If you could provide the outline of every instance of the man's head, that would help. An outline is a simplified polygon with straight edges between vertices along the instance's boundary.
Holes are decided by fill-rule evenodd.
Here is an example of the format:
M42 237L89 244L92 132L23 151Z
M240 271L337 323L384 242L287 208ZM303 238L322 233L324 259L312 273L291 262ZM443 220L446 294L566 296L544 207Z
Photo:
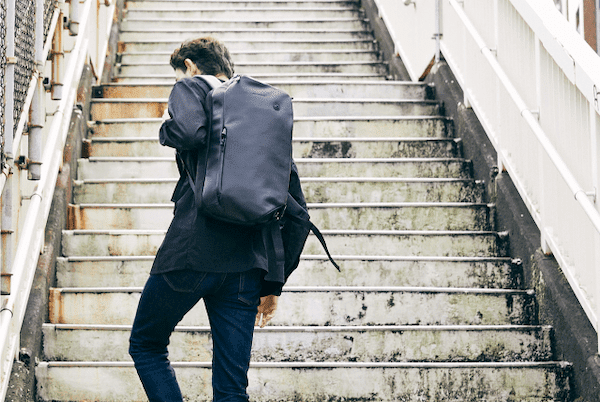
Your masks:
M187 41L174 51L170 59L170 64L174 69L178 80L184 77L189 76L189 77L200 74L211 75L223 75L228 78L232 77L234 73L234 66L229 52L223 44L215 39L210 37L205 37Z

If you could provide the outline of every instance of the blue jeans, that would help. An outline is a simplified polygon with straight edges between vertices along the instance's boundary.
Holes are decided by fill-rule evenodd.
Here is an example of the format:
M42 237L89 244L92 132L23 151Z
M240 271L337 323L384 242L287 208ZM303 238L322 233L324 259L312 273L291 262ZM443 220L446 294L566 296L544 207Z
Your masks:
M175 271L159 275L151 275L146 284L140 299L130 338L129 352L150 402L182 402L183 398L173 369L168 359L167 345L171 334L177 324L192 307L202 298L208 314L213 342L212 381L214 402L229 402L248 401L246 390L248 383L247 374L249 366L255 319L260 298L261 271L256 269L240 273L214 273L190 271Z

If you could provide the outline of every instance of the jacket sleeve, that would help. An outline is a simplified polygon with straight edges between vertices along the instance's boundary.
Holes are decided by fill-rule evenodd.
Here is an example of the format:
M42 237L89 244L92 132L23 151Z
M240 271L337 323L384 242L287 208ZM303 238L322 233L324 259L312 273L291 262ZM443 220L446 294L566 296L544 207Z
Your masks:
M207 124L207 118L204 107L207 90L199 81L192 78L186 78L177 82L174 86L168 101L168 110L170 118L164 121L160 129L159 136L160 144L171 147L181 151L186 150L190 150L198 148L206 142L207 132L206 128Z

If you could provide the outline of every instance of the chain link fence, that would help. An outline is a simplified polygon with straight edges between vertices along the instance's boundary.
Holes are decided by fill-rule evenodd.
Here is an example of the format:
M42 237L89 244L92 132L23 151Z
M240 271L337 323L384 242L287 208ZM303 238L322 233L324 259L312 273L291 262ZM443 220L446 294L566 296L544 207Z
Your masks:
M23 107L30 81L34 70L35 50L35 0L15 0L15 55L17 59L17 63L15 69L14 85L15 89L14 100L14 125L17 126Z
M18 61L15 67L14 88L14 124L15 130L22 112L29 85L34 71L35 49L36 0L15 0L15 55ZM0 118L0 138L4 139L5 133L4 123L5 119L5 108L11 106L6 104L6 52L7 41L6 34L6 10L7 2L12 0L0 0ZM44 15L38 17L44 20L44 44L47 38L50 25L57 0L44 0ZM3 140L1 153L4 155Z
M55 0L45 0L44 13L44 44L46 41L52 17L57 1Z

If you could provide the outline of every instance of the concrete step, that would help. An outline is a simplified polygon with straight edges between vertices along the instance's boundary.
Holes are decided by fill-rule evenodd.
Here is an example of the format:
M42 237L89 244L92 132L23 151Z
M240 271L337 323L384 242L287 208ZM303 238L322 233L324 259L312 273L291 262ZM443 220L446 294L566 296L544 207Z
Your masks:
M553 357L551 340L552 328L544 326L377 326L331 327L268 327L256 329L253 341L252 362L408 362L498 362L549 361ZM110 325L103 326L56 324L45 324L43 328L43 339L44 361L86 361L90 362L129 361L128 343L131 327L127 325L118 326ZM169 360L177 362L212 361L212 341L209 327L177 327L171 338L169 349Z
M383 98L413 100L423 100L430 99L434 93L432 87L420 83L389 81L359 82L327 82L323 81L305 82L282 81L268 82L268 83L288 93L291 97L298 98L374 98L379 99ZM174 82L165 82L161 84L147 85L106 84L94 87L94 98L169 98Z
M298 269L289 278L287 284L291 286L376 286L383 283L396 286L445 287L519 289L522 283L522 268L520 261L507 258L406 257L376 256L372 257L350 256L337 256L336 261L344 267L342 275L332 268L325 256L302 256ZM57 287L111 287L144 286L154 260L154 256L115 257L62 257L57 260Z
M388 159L373 159L343 158L323 159L310 158L306 159L296 159L296 163L301 177L383 177L456 178L470 178L471 162L463 159L429 159L421 158L413 159L409 158L397 159L392 158Z
M458 158L461 153L460 142L454 139L434 138L396 138L392 137L382 138L378 137L348 138L317 137L307 138L295 137L292 143L293 157L297 159L304 158ZM120 156L125 157L171 157L175 154L173 148L160 145L157 136L150 137L94 137L90 140L88 149L90 157Z
M173 3L173 6L166 9L162 9L157 7L142 9L129 9L126 14L126 19L146 19L179 20L183 19L206 20L253 21L264 19L266 15L270 20L284 19L282 20L297 19L309 20L314 19L351 18L359 20L364 18L362 13L354 7L333 7L327 8L323 7L311 8L304 7L292 8L282 8L254 7L219 9L202 8L194 5L194 3ZM227 40L222 35L212 35ZM207 33L193 36L204 36L209 34ZM121 35L121 40L129 40ZM223 30L218 33L224 33L228 31Z
M338 204L308 204L312 222L321 229L344 230L467 230L481 231L490 230L490 209L487 204L452 203L352 203ZM173 203L166 204L78 204L75 208L74 225L73 229L90 230L115 229L129 229L148 230L167 229L173 217Z
M370 61L362 62L355 61L343 62L320 62L322 63L308 62L266 63L263 61L255 63L236 63L235 68L237 73L244 74L248 74L256 77L261 75L272 74L327 74L331 73L346 74L356 74L368 76L378 75L383 76L387 75L387 67L384 63ZM173 68L168 63L162 62L153 63L145 62L142 64L129 64L121 63L114 68L117 79L121 78L154 76L159 75L167 77L175 77Z
M309 118L296 117L294 121L293 136L298 137L317 137L361 138L373 135L380 137L427 138L449 138L452 123L444 118L432 116L428 117L411 116L407 117L364 117L351 116L347 117L317 117ZM159 118L152 119L106 119L89 123L94 138L107 137L147 137L151 136L158 139L158 131L163 120Z
M294 62L315 62L319 63L326 62L376 62L381 61L379 52L372 50L340 51L320 51L293 52L289 51L275 52L270 51L256 52L232 52L231 56L236 64L256 63L266 60L277 63ZM123 64L128 64L155 63L160 62L168 64L170 59L171 52L127 52L118 54L118 60Z
M223 41L231 52L269 51L273 52L278 51L314 51L314 49L324 50L376 50L376 43L372 38L358 39L330 40L322 40L318 39L310 40L285 39L281 38L274 39L254 40L250 40L246 39ZM162 51L170 53L181 45L181 41L165 38L158 38L155 40L149 39L145 39L134 41L126 41L120 40L118 46L119 52L149 52Z
M295 117L339 116L434 116L439 114L440 104L434 101L417 101L397 99L327 99L295 98L293 102L294 113ZM128 118L161 118L167 107L167 99L93 99L91 106L91 119L95 121L107 119Z
M171 30L153 30L151 27L146 30L126 31L121 31L120 40L127 42L132 41L147 41L149 37L159 35L166 40L180 41L182 42L191 38L210 36L217 38L223 42L232 41L246 40L250 38L254 40L272 40L274 37L282 40L312 40L317 39L325 41L340 40L352 40L359 39L374 40L373 34L369 31L361 30L326 29L316 30L290 29L284 30L256 29L223 30L218 28L208 29L202 29L202 26L197 28L188 30L179 29ZM170 14L157 18L179 18ZM196 18L195 13L189 12L185 12L191 18Z
M165 0L135 1L127 0L126 5L127 10L146 9L162 9L167 10L183 8L187 9L191 8L215 10L249 8L254 9L258 8L265 9L315 9L319 8L330 9L350 9L359 7L359 2L350 0L317 0L311 1L299 0L285 1L281 0L265 1L243 0L188 0L166 1Z
M287 74L281 73L255 73L251 71L236 71L236 72L250 75L257 79L265 82L269 82L279 80L293 80L297 82L303 82L319 80L334 82L359 81L371 81L378 80L382 82L388 78L387 75L372 73L303 73L291 73ZM168 74L141 75L119 76L113 77L113 82L119 84L153 84L162 83L166 81L174 82L175 78L173 73Z
M414 325L526 325L537 324L535 305L535 294L531 291L496 289L457 288L351 287L285 287L279 300L277 313L270 323L276 326L299 326ZM135 315L142 288L127 287L123 288L51 288L50 295L49 322L55 324L109 324L130 325ZM183 326L207 326L208 320L203 303L199 303L189 311L179 324Z
M404 178L429 178L466 179L470 178L471 162L458 158L376 158L372 159L356 158L333 158L329 159L309 158L299 158L295 160L301 177L321 177ZM79 165L82 169L80 178L85 179L133 178L140 177L151 179L175 178L179 177L176 165L173 157L167 158L125 157L97 157L79 160Z
M140 17L133 15L129 16L123 20L121 27L123 32L132 31L144 31L150 26L154 27L158 30L193 30L199 27L206 30L217 29L229 30L256 29L285 30L316 30L326 27L333 30L345 30L362 31L370 29L368 21L355 18L308 18L304 17L288 18L284 17L276 18L271 17L270 13L264 13L262 17L252 20L248 20L241 16L239 20L231 20L219 17L215 18L202 18L202 19L187 17L174 19L148 18ZM238 60L234 59L237 65Z
M510 400L536 402L568 402L569 384L568 375L571 366L567 363L533 363L255 363L250 367L248 394L253 402L272 402L288 400L292 395L297 402L315 402L328 400L411 401L471 401L502 402ZM62 401L93 400L124 402L144 400L145 396L132 363L42 362L36 369L38 380L38 395L44 400ZM175 363L174 368L186 400L205 401L212 398L210 362L200 363Z
M330 251L335 255L390 256L442 256L465 257L497 257L506 256L507 236L494 232L454 231L374 231L362 230L343 231L323 230ZM63 232L62 250L63 256L136 256L155 255L165 235L165 230L68 230ZM323 255L322 246L314 236L309 235L304 251L304 255Z
M470 180L439 180L395 179L366 179L348 178L322 179L302 179L302 186L307 202L464 202L481 203L483 199L483 183ZM74 182L73 197L75 203L169 203L177 179L94 179ZM98 174L102 174L101 170L95 169ZM79 174L87 175L87 171Z

